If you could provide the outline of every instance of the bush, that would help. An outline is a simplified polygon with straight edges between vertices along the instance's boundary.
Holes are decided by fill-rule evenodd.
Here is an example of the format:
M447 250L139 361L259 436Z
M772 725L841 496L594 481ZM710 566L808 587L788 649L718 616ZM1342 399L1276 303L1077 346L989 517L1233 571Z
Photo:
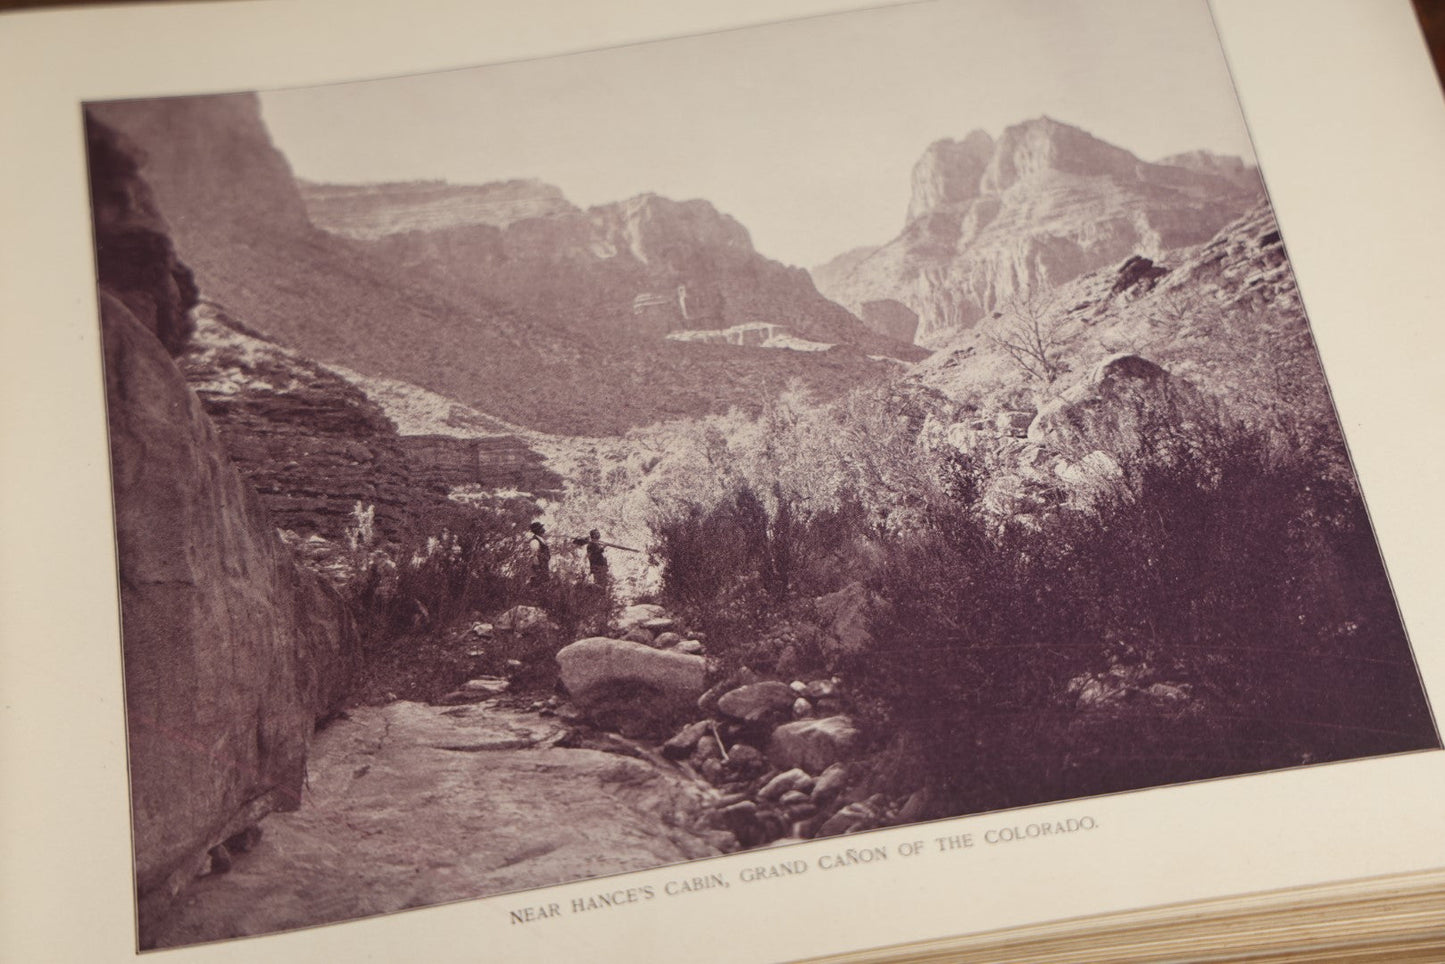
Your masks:
M856 499L844 497L836 507L810 512L801 508L799 499L776 484L767 502L742 482L711 507L689 502L655 524L652 553L662 566L661 602L684 614L708 636L712 653L741 660L744 650L756 655L756 644L770 638L772 629L789 619L792 599L822 594L858 577L859 559L867 553L859 544L868 540L867 513Z
M1220 430L1205 443L1170 450L1170 457L1131 464L1116 492L1087 509L1065 509L1000 531L963 505L940 506L928 528L895 545L877 588L893 603L892 618L873 633L888 644L858 659L853 676L875 695L870 714L881 727L904 733L922 756L941 813L959 813L1435 745L1433 730L1362 506L1352 489L1305 460L1284 458L1257 434ZM1090 680L1117 687L1116 698L1088 701L1083 695Z

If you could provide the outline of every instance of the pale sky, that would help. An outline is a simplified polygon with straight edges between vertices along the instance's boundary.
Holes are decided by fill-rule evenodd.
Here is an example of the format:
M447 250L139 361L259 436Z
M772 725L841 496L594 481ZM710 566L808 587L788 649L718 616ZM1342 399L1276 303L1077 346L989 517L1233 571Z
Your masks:
M377 81L262 93L264 114L274 139L300 177L347 184L431 178L463 184L532 177L554 184L582 208L652 192L676 199L704 198L745 225L761 254L807 268L855 246L887 242L903 227L912 166L929 143L982 128L996 137L1007 126L1042 115L1076 125L1147 160L1200 148L1254 159L1205 0L934 0L921 3L519 63Z

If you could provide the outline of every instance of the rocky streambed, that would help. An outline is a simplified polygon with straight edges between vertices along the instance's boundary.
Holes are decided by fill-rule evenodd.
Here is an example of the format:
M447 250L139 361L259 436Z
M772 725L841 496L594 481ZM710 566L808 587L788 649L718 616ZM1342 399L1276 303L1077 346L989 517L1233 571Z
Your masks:
M304 804L298 812L271 814L249 853L233 855L228 871L197 879L150 935L151 946L173 946L277 931L658 866L736 849L734 836L704 823L719 792L680 769L622 753L557 745L572 729L556 719L490 700L451 707L404 702L355 709L314 737Z
M262 826L211 852L211 866L146 933L146 946L173 946L266 933L643 869L769 844L849 833L919 818L924 795L894 799L872 791L864 740L835 678L785 682L742 669L717 680L699 641L680 634L675 620L656 606L633 606L611 625L612 636L579 639L555 655L566 697L513 694L511 679L476 678L431 704L403 700L353 708L315 736L308 759L306 791L299 811L269 815ZM552 629L541 610L520 606L480 629L488 645Z

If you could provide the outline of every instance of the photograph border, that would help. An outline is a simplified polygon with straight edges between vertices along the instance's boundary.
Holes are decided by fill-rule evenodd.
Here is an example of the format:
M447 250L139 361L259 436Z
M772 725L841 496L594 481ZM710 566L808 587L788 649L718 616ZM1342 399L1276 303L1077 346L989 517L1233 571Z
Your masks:
M521 927L507 925L508 896L256 940L276 941L276 951L367 946L379 953L386 947L472 960L477 942L511 960L560 956L595 940L606 943L603 958L637 959L666 933L729 935L739 912L752 914L760 927L750 939L761 953L782 959L1037 921L1037 906L1049 905L1057 918L1082 916L1112 908L1137 906L1140 894L1155 902L1191 899L1441 866L1445 853L1428 802L1445 790L1445 767L1439 750L1344 763L1301 771L1282 771L1221 779L1243 791L1220 793L1213 783L1123 793L1097 808L1102 834L1055 847L1049 854L1024 857L999 852L966 864L937 862L927 870L897 870L898 862L869 877L814 879L788 893L786 917L778 914L777 890L742 900L737 890L691 905L614 910L602 915ZM1401 62L1396 72L1380 71L1376 61L1391 44L1408 45L1407 8L1368 14L1347 4L1278 3L1249 13L1243 0L1215 4L1262 170L1285 235L1341 418L1423 676L1436 692L1442 680L1441 612L1431 584L1440 527L1438 517L1430 517L1426 480L1439 476L1440 455L1418 449L1440 407L1439 391L1426 380L1439 350L1415 350L1429 332L1430 294L1420 290L1421 267L1436 263L1428 255L1439 252L1438 216L1445 208L1430 160L1442 157L1437 129L1413 130L1405 118L1438 109L1439 89L1433 87L1434 104L1420 98L1418 89L1429 63ZM240 77L261 67L253 63L238 71L242 51L270 53L287 76L316 71L319 65L291 60L307 46L291 37L268 38L258 32L240 35L213 63L164 64L164 57L142 64L118 63L120 50L98 56L26 105L3 102L7 114L14 110L29 131L41 133L35 145L54 152L47 161L27 158L21 176L49 166L51 176L40 196L47 201L43 214L35 213L33 197L11 208L19 195L5 193L6 211L21 211L15 223L24 229L53 218L25 265L41 264L36 272L23 271L18 293L39 307L38 317L57 321L21 335L22 356L56 366L48 382L53 392L70 396L38 431L27 425L6 445L31 443L55 435L73 444L53 456L41 456L36 474L49 478L53 491L46 494L38 477L7 481L7 500L18 496L47 509L36 516L66 519L66 552L41 549L43 563L34 575L51 577L51 593L64 585L56 576L71 564L74 581L86 589L82 599L67 607L62 601L6 617L6 702L12 715L26 713L26 725L48 731L55 743L27 741L17 775L52 778L32 785L70 787L77 779L57 779L55 760L65 760L67 770L78 762L85 775L67 809L46 814L6 795L7 812L42 831L20 849L15 868L42 868L38 847L54 846L47 858L75 871L84 848L91 848L95 868L75 897L84 903L96 926L87 935L67 934L60 919L49 921L50 934L64 941L47 947L78 955L82 944L99 952L93 959L116 959L117 895L130 893L128 812L112 812L117 798L125 800L124 775L115 771L125 752L121 729L118 648L103 660L95 658L94 638L117 635L113 555L108 548L110 511L102 422L95 421L99 403L98 335L94 332L95 304L84 276L90 271L88 218L83 187L83 160L79 155L78 100L138 94L238 88L240 81L216 84L223 76ZM36 49L97 29L127 27L122 33L165 26L139 46L145 50L189 35L196 39L226 25L257 21L279 29L293 19L318 19L327 5L312 4L296 15L275 5L241 4L163 14L156 10L87 12L58 15L39 33L54 30ZM1219 875L1201 874L1193 881L1149 879L1147 869L1133 881L1096 880L1099 866L1119 870L1117 849L1121 847L1167 863L1197 863ZM590 20L603 20L618 36L677 21L664 14L648 20L650 3L627 11L572 11L576 20L553 24L557 44L574 43ZM430 69L422 61L456 55L457 40L427 50L426 37L404 34L389 39L384 32L401 21L381 17L368 47L385 46L388 57L410 56L413 70ZM1380 278L1398 281L1387 294L1398 304L1426 319L1404 332L1351 330L1363 308L1378 307ZM1320 136L1307 122L1321 123L1320 111L1336 123L1344 112L1368 152L1344 162L1319 163ZM69 680L68 692L89 708L98 708L98 718L75 722L57 708L43 707L37 699L47 692L21 693L15 680ZM1271 18L1286 17L1291 6L1334 29L1315 32L1312 42L1337 45L1301 55L1287 44L1289 26ZM1376 197L1362 197L1363 185L1340 201L1340 171L1395 172L1382 202L1377 179L1371 185ZM30 639L91 640L79 657L64 651L17 655L13 642L22 629ZM1301 107L1298 87L1261 78L1289 70L1319 79L1314 113ZM1350 63L1369 63L1375 73L1361 91L1337 80ZM1390 398L1382 405L1375 376L1359 377L1373 362L1391 371ZM1038 805L1046 815L1063 817L1106 798ZM36 387L36 378L7 363L7 392ZM755 15L765 8L771 21L796 4L731 7L730 15ZM1357 245L1337 246L1338 221L1363 224ZM838 907L856 906L860 900L875 911L876 920L850 920L836 913ZM341 73L360 63L363 47L326 61ZM1047 881L1090 879L1089 894L1068 893ZM893 845L908 840L914 826L872 832ZM981 828L997 814L948 820L950 828ZM22 528L14 544L44 545L44 531ZM478 12L439 3L459 22L479 23ZM1411 452L1412 478L1397 471L1401 439ZM586 882L547 889L562 898L588 893ZM710 859L734 867L758 860L755 852ZM1191 813L1210 813L1208 823L1181 827L1173 817ZM90 363L70 372L77 343L89 353ZM3 250L7 258L19 249L16 230L8 229ZM4 747L9 761L17 728L7 722ZM814 916L830 921L827 934L802 924ZM826 840L797 845L822 854L835 845ZM22 941L33 941L41 932L31 924L18 930ZM1291 817L1289 825L1259 820L1260 812ZM694 16L719 16L701 4L688 4ZM7 69L24 70L33 60L21 56ZM661 869L633 874L640 882L666 872ZM42 887L43 906L54 907L54 893ZM1393 117L1372 108L1390 103L1399 111ZM216 945L206 950L221 960L230 952ZM7 547L6 579L17 570ZM45 760L37 747L48 746L57 756ZM548 9L559 10L575 5L555 1ZM174 72L164 80L156 73L167 66ZM1240 859L1241 866L1219 866L1227 859ZM30 805L47 803L48 796L40 793ZM1328 211L1321 211L1322 199L1334 197ZM13 398L7 397L5 412L16 411ZM23 882L9 882L7 886L24 893ZM69 113L57 117L55 110L68 103ZM66 148L78 152L58 163ZM1328 849L1328 856L1310 852L1312 847ZM1319 91L1321 86L1335 93L1333 100ZM1411 143L1414 149L1400 152L1401 143ZM704 951L717 941L700 940ZM69 511L69 499L82 506ZM354 27L341 33L355 37Z

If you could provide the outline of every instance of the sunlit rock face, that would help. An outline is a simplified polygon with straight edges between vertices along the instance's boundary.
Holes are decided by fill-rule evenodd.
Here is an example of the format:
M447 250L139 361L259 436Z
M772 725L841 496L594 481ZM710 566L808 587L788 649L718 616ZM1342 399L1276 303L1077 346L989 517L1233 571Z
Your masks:
M1151 164L1080 129L1048 118L1038 118L1006 129L996 142L982 131L931 145L915 167L905 227L898 237L876 249L850 252L812 272L820 291L857 313L876 300L893 300L918 315L916 342L934 347L1010 303L1137 254L1156 259L1172 249L1204 242L1263 195L1256 171L1239 160L1199 152Z

